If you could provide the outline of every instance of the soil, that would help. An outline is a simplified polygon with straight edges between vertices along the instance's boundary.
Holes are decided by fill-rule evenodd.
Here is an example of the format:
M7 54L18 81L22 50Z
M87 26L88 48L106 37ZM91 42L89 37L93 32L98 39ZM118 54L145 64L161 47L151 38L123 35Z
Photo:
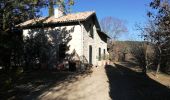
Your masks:
M75 82L65 82L59 85L57 85L53 87L47 91L43 93L39 96L38 95L38 99L47 100L111 100L110 96L109 95L109 87L107 75L106 75L104 67L95 67L93 68L93 72L92 74L85 77L79 77L77 81Z
M152 79L158 82L163 85L168 87L169 89L170 87L170 75L165 74L163 73L159 73L156 77L155 72L150 72L146 74Z
M24 92L20 90L15 91L17 94L12 98L10 99L35 100L169 100L170 96L170 89L168 86L170 82L169 77L162 74L160 74L157 79L152 73L145 74L141 73L141 72L140 68L136 67L135 69L136 64L126 63L117 63L110 65L105 66L93 67L92 70L93 72L91 73L75 75L71 73L64 78L60 78L60 80L58 80L56 76L60 77L66 74L67 73L63 73L59 75L59 73L55 73L48 76L43 73L43 77L42 79L38 77L37 77L36 81L25 79L28 81L27 88L25 88ZM20 85L20 88L22 88L22 85ZM29 81L31 82L33 83L29 83Z

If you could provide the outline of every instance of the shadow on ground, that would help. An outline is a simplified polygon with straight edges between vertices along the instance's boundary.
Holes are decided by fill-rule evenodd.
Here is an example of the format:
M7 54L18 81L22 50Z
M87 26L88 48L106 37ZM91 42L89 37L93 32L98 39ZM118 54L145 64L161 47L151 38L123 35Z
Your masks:
M151 79L146 75L145 75L140 72L136 72L127 67L118 64L114 64L116 65L114 66L109 65L105 67L105 69L107 76L109 80L110 90L109 94L112 100L169 100L170 98L170 89L167 87Z
M12 100L34 100L39 99L40 96L46 92L47 92L54 88L52 87L59 86L63 86L59 88L54 91L60 91L60 90L65 88L69 83L75 82L79 80L79 77L85 77L91 74L93 72L90 70L82 72L60 72L50 71L46 71L42 70L44 71L34 71L21 74L23 75L18 79L16 81L16 83L15 83L13 88L9 90L5 91L1 91L0 94L0 99L5 100L7 99Z

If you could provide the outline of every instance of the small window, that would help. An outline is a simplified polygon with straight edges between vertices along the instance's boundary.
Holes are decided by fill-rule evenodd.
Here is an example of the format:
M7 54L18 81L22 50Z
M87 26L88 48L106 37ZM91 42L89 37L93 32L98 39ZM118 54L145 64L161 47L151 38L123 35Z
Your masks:
M101 48L99 48L99 62L101 59Z
M103 54L104 52L103 59L105 60L106 59L105 50L104 48Z
M65 44L59 44L59 57L60 59L64 59L66 57L67 45Z
M93 31L93 25L91 23L89 26L89 36L93 38L93 34L94 36Z

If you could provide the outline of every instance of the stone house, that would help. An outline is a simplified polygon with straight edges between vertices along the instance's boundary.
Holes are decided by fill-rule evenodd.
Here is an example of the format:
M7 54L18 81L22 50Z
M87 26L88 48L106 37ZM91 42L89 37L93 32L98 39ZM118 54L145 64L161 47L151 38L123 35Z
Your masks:
M75 50L79 57L82 58L86 59L89 64L97 65L100 63L98 63L102 58L103 55L105 57L107 54L108 56L107 47L107 39L110 37L103 32L102 33L100 26L95 12L93 11L84 12L74 13L64 15L59 9L55 9L55 13L54 16L50 17L42 18L38 18L36 21L35 19L29 20L18 25L17 26L22 28L23 30L23 35L24 37L29 36L29 32L35 32L36 34L36 29L46 30L50 29L52 30L60 28L64 28L64 27L68 30L74 27L74 31L70 32L71 38L72 38L71 41L69 41L68 45L70 46L69 49L68 53L70 54ZM44 23L42 24L38 24L39 22Z

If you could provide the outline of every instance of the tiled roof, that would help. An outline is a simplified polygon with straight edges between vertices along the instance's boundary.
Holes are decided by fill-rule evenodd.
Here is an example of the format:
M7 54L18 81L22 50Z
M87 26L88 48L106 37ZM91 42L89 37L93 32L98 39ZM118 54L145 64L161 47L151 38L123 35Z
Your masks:
M54 23L66 23L70 22L83 21L87 19L94 14L96 13L94 11L90 11L88 12L82 12L76 13L68 14L64 16L58 17L60 18L55 18L54 16L50 17L42 18L43 17L36 19L32 19L24 22L16 26L20 26L23 27L29 25L33 25L37 22L41 21L45 24Z

